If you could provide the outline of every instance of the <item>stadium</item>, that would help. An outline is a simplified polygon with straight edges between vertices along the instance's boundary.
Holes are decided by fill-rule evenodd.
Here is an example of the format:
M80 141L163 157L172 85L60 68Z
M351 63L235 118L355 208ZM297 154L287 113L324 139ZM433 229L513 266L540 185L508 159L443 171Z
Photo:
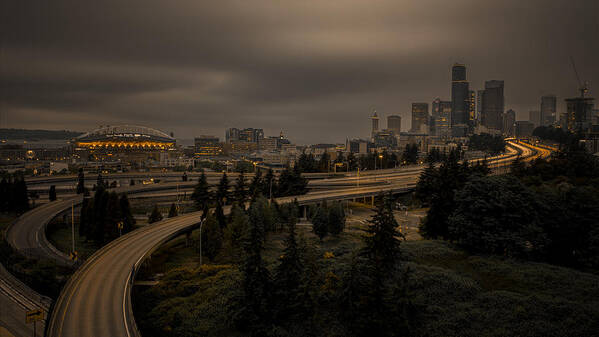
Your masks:
M74 143L75 147L80 150L107 150L116 152L121 151L128 152L166 150L174 148L177 140L165 133L148 127L128 125L121 125L119 126L104 126L75 138Z

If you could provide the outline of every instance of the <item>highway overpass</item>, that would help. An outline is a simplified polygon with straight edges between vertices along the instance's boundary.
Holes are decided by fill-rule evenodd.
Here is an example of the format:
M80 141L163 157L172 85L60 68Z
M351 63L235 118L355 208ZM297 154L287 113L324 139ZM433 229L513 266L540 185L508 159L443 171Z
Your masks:
M201 212L194 212L165 220L131 232L107 245L95 253L69 280L57 301L49 323L48 336L139 336L132 313L130 292L135 274L144 259L162 244L197 224L201 217ZM287 202L296 198L301 205L324 200L338 200L356 198L388 191L398 191L409 188L409 184L396 184L355 188L276 199L280 202ZM520 148L528 161L540 156L533 146L512 143L514 147ZM510 161L505 160L502 164L509 165ZM419 176L415 172L414 180ZM228 207L224 212L229 212Z

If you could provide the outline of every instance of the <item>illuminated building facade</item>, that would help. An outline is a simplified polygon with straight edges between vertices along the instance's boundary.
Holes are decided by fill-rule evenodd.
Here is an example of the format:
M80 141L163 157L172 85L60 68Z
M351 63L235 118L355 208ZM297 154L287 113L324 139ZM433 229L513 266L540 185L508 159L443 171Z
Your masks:
M432 120L434 123L433 135L440 137L446 137L450 136L450 122L452 107L452 101L443 101L439 98L436 98L432 103Z
M176 146L176 140L172 137L165 133L148 127L128 125L121 125L117 126L105 126L77 137L73 141L74 149L74 153L78 156L86 160L104 160L108 158L117 158L137 160L141 160L149 158L153 158L157 159L160 152L175 150Z
M194 138L194 155L196 156L203 157L218 156L223 153L223 149L219 141L219 137L202 135L199 137Z

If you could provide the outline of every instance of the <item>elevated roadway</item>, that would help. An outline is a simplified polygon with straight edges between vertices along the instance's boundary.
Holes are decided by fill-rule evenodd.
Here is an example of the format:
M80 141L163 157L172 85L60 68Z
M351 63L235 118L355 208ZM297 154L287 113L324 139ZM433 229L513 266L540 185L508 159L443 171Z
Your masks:
M58 299L49 322L48 336L139 336L132 313L130 292L134 276L143 260L163 243L200 222L201 212L194 212L159 222L131 232L110 243L98 251L79 268L69 280ZM409 189L416 183L419 172L415 172L410 183L390 183L379 186L357 187L332 191L314 192L301 196L276 199L280 202L290 201L296 198L301 205L324 200L340 200L364 197L387 191L398 192ZM526 145L511 143L511 145L522 150L522 156L528 159L539 155L537 150ZM497 159L498 165L509 165L512 159L501 162ZM229 212L228 207L224 212Z

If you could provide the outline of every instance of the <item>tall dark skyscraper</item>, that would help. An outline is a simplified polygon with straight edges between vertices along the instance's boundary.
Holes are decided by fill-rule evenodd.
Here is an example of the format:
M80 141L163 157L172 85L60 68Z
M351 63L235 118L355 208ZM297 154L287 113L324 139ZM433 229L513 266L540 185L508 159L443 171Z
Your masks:
M412 103L412 123L411 132L416 133L428 133L429 118L428 107L428 103Z
M503 128L502 115L504 112L504 80L491 80L485 82L485 87L482 99L481 120L481 124L489 129L500 130Z
M451 99L452 103L451 126L466 126L469 122L469 108L470 104L469 85L467 81L465 65L455 63L452 68L452 82Z
M553 125L556 121L556 95L546 95L541 97L541 109L540 107L541 115L541 121L542 125L546 126Z

